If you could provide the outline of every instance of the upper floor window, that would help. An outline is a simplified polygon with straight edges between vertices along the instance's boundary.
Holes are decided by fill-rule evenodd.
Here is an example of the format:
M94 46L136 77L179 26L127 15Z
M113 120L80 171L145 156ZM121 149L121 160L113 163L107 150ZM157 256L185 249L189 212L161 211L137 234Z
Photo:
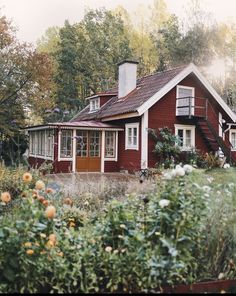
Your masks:
M179 140L179 145L181 148L181 150L189 150L195 147L195 126L193 125L180 125L176 124L175 127L175 135L178 136Z
M195 91L194 87L192 87L177 85L176 96L176 114L177 116L194 115L194 101Z
M100 107L100 98L96 98L94 99L90 99L90 112L92 112L98 110Z
M138 145L139 141L139 123L130 123L125 125L125 149L139 150L137 149L139 149Z

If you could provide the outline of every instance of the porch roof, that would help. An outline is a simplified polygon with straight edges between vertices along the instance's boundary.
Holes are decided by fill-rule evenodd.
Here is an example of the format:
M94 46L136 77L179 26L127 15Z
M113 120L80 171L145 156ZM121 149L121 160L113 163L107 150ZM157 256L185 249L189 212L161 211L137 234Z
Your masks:
M52 128L70 129L87 130L104 130L119 131L123 131L124 129L120 127L115 125L109 124L102 122L91 120L92 121L87 121L67 122L58 122L50 123L43 125L29 126L23 129L28 130L40 130Z

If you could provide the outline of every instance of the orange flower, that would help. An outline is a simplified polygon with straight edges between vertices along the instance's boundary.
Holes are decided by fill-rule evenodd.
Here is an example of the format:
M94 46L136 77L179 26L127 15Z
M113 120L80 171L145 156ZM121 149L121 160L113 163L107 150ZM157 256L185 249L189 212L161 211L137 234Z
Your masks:
M30 249L25 252L29 255L30 255L34 254L34 250Z
M38 180L35 185L35 188L38 190L44 190L45 188L45 184L42 180Z
M27 172L23 174L23 181L27 183L30 183L32 180L32 175L29 173Z
M77 225L73 222L70 222L69 225L69 227L75 227Z
M6 203L10 202L11 198L11 196L9 192L5 192L1 193L1 200Z
M57 240L57 238L55 234L50 234L49 236L49 240L56 244Z
M45 200L41 203L45 206L48 206L49 205L49 201L47 200Z
M49 193L53 193L55 191L51 188L47 188L46 191L47 195Z
M73 204L72 200L68 197L64 200L64 203L68 205L72 205Z
M43 203L45 200L46 199L42 196L38 196L37 198L39 201L39 202Z
M48 206L45 211L46 217L52 219L55 217L56 213L56 208L55 207L51 205L52 206Z

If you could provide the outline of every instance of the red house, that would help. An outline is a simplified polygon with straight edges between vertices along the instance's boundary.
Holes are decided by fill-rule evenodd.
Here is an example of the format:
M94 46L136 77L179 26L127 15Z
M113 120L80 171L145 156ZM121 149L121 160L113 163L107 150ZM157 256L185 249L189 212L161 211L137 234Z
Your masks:
M123 170L131 171L154 167L156 163L156 157L153 153L154 143L147 130L149 128L157 129L166 126L181 138L181 150L187 150L195 148L204 152L217 151L220 147L228 159L236 159L236 116L205 78L194 64L190 64L154 74L137 79L137 62L126 60L119 64L119 79L118 88L94 95L88 98L88 105L71 120L67 122L28 127L29 141L29 163L33 166L39 166L43 161L53 162L54 173L65 172L113 172Z

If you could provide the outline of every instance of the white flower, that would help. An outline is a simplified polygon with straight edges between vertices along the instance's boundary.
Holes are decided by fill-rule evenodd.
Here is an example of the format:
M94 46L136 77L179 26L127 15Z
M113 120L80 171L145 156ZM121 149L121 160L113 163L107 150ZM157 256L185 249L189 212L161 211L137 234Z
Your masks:
M176 177L176 170L174 168L170 173L173 178Z
M219 280L223 278L224 278L224 273L219 273L218 278Z
M185 174L185 170L181 167L179 167L175 169L176 175L177 176L184 176Z
M187 173L191 173L193 171L193 167L191 165L187 164L186 163L183 167L183 168L186 174Z
M202 187L203 190L208 193L209 191L210 193L211 189L209 186L206 185Z
M163 174L163 179L167 180L171 180L172 178L172 176L170 172L167 172Z
M182 167L182 166L178 164L179 165L176 165L175 169L183 168Z
M212 177L208 177L207 180L209 183L213 183L211 182L215 179Z
M111 246L107 246L105 249L106 252L111 252L112 251L112 247Z
M226 163L227 164L224 164L223 168L226 169L230 168L230 164Z
M170 201L171 200L163 199L159 201L159 206L162 208L167 207L169 205Z
M124 224L120 224L120 228L125 229L126 229L126 226Z

